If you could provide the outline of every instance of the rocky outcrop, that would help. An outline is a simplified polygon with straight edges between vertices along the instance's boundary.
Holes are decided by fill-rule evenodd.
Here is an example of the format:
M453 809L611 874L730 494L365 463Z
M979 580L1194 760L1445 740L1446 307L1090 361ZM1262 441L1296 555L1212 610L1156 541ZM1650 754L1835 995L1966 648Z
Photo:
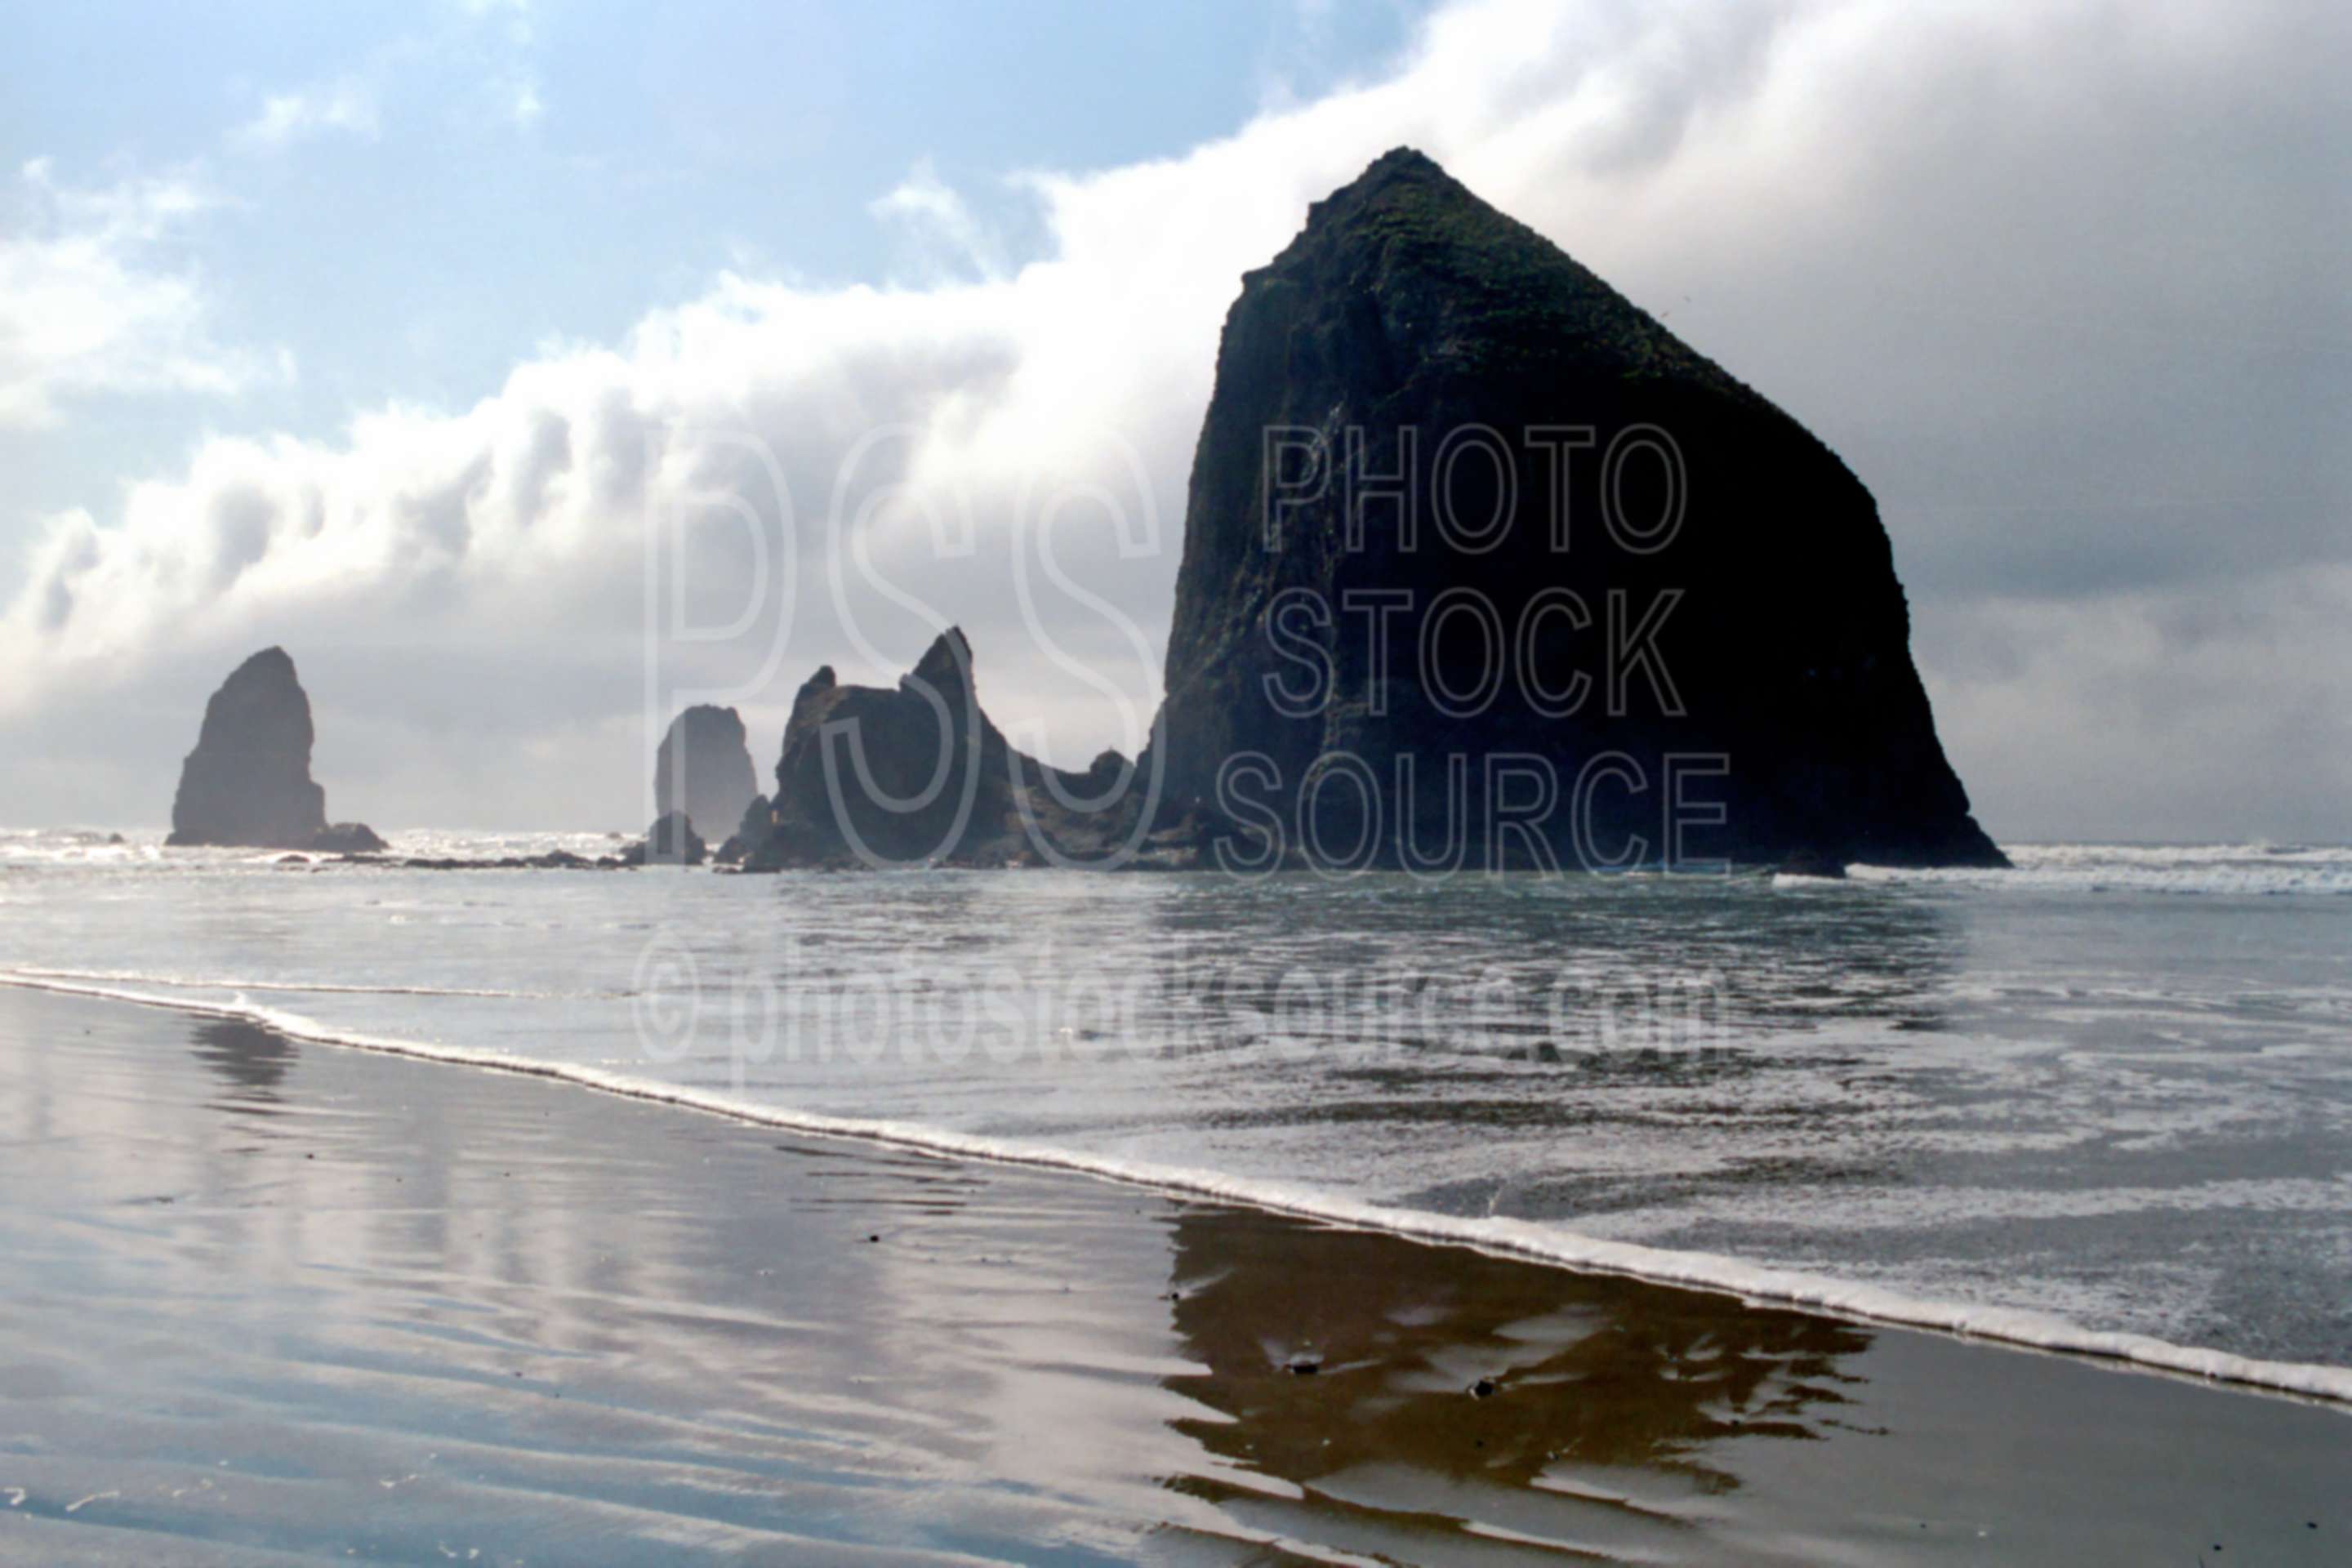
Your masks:
M821 668L796 693L763 822L747 813L736 844L747 869L940 864L993 867L1047 864L1108 866L1123 860L1121 850L1145 842L1147 792L1105 773L1102 762L1085 774L1060 771L1013 749L979 705L970 645L959 628L940 637L895 689L842 685L830 667Z
M1195 454L1157 740L1171 799L1216 802L1298 848L1318 837L1326 858L1430 866L1730 859L1769 866L1800 849L1828 861L1999 865L1943 752L1908 647L1907 606L1871 494L1822 442L1542 237L1486 205L1417 152L1397 150L1311 211L1304 231L1267 267L1247 276L1224 326L1213 398Z
M1847 866L1834 857L1826 856L1810 848L1799 848L1784 859L1776 869L1778 875L1818 879L1841 880L1847 879Z
M655 787L657 817L682 811L699 832L724 836L740 822L750 801L757 795L757 774L746 743L746 730L735 709L698 704L685 710L677 716L657 748Z
M367 825L361 823L329 824L313 840L310 847L314 852L341 855L378 854L386 851L390 846Z
M765 795L755 795L746 807L734 830L715 854L715 859L723 864L739 864L756 847L766 840L773 827L773 816L770 800Z
M431 857L388 857L377 855L345 855L338 862L390 868L447 871L472 871L532 869L572 870L614 870L635 868L644 864L644 846L642 842L619 854L589 858L559 848L534 855L480 858Z
M233 672L207 703L196 747L185 759L173 808L173 829L165 842L174 846L245 846L339 853L384 847L383 840L362 824L327 824L323 789L310 778L310 762L314 734L310 704L289 655L274 646L250 657Z
M700 866L708 857L707 847L684 813L672 811L661 816L649 826L644 839L624 850L619 858L623 866L665 865Z

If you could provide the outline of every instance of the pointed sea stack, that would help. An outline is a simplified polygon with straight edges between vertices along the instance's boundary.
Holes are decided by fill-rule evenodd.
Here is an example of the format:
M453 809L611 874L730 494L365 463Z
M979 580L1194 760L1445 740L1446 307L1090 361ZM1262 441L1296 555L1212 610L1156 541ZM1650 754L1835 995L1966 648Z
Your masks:
M681 810L700 835L723 837L734 830L757 792L756 773L746 742L746 730L735 709L698 704L682 710L673 721L657 748L655 784L657 819Z
M1139 794L1090 773L1064 773L1014 750L979 706L970 645L959 628L940 635L895 689L842 684L830 666L818 668L795 695L765 816L750 812L720 858L740 855L746 869L941 864L978 867L1111 863L1127 833L1137 832Z
M339 852L365 852L383 848L383 841L362 824L328 825L322 788L310 777L310 762L314 735L310 705L289 655L274 646L252 656L237 668L207 703L196 747L185 759L173 809L173 830L165 842L176 846L239 846Z
M753 867L831 862L899 864L961 858L978 842L1001 839L1007 814L1010 760L1003 734L981 712L972 682L971 647L959 628L941 635L895 689L842 685L830 666L820 668L796 694L777 766L770 838L749 857Z
M1421 153L1400 148L1311 211L1304 231L1267 267L1247 275L1223 330L1213 398L1195 454L1158 739L1171 799L1215 800L1247 821L1283 824L1290 846L1319 834L1325 859L1428 866L1782 860L1798 850L1843 862L2001 865L1944 754L1908 647L1908 609L1871 494L1822 442L1538 234L1484 203Z

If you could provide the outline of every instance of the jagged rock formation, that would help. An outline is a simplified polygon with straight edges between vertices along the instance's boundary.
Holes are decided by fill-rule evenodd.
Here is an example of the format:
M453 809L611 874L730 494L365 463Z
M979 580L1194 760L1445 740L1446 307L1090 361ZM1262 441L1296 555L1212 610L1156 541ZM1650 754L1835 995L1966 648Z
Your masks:
M1400 148L1312 210L1303 232L1267 267L1247 275L1223 330L1213 395L1195 454L1158 739L1170 799L1219 801L1249 822L1284 822L1291 852L1318 833L1329 858L1435 866L1717 858L1771 865L1799 849L1836 861L2001 864L1941 749L1908 646L1907 607L1871 495L1822 443L1536 233L1488 206L1422 154ZM1235 799L1218 788L1231 759L1265 762Z
M739 864L759 845L766 840L773 827L773 816L770 800L765 795L755 795L746 806L737 826L714 856L721 864Z
M723 835L740 820L748 804L757 794L757 775L746 742L746 730L735 709L698 704L682 710L673 721L657 748L655 784L657 818L681 810L699 831Z
M314 734L309 701L289 655L273 646L252 656L237 668L208 700L195 749L185 758L173 808L173 829L165 842L174 846L247 846L339 853L381 850L384 842L362 823L328 824L322 788L310 778L310 761Z
M840 684L830 666L820 668L799 690L788 722L765 818L747 813L733 848L752 871L817 866L1113 864L1130 843L1168 852L1169 845L1151 846L1140 818L1148 791L1131 787L1101 760L1087 773L1064 773L1013 750L978 704L970 645L959 628L941 635L894 689Z

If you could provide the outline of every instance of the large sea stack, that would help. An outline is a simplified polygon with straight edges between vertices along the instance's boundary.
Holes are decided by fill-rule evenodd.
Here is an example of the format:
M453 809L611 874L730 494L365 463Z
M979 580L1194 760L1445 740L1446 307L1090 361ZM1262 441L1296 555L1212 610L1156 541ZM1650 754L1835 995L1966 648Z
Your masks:
M1303 232L1268 267L1248 274L1223 328L1213 401L1195 452L1158 739L1171 797L1244 801L1236 815L1321 836L1326 858L1442 865L1814 858L1918 864L2001 864L1943 753L1908 647L1908 610L1872 496L1821 441L1535 232L1490 207L1421 153L1400 148L1312 210Z
M745 727L735 709L708 705L688 706L673 721L657 749L655 781L657 819L680 810L703 837L722 837L734 831L757 791L756 773L747 746Z
M289 655L274 646L250 657L232 673L207 703L196 747L185 759L173 809L173 829L166 843L177 846L241 846L341 852L373 851L384 845L364 824L328 825L323 789L310 777L310 762L314 735L310 705Z

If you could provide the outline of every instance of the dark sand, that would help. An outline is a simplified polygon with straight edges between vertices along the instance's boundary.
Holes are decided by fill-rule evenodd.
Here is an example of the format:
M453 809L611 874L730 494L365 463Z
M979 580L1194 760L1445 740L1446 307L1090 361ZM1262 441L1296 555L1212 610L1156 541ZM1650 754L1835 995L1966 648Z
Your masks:
M14 1563L1054 1563L1507 1562L2296 1563L2352 1561L2352 1412L1559 1270L1055 1174L808 1139L546 1081L295 1043L251 1026L79 999L0 989L0 1558Z

